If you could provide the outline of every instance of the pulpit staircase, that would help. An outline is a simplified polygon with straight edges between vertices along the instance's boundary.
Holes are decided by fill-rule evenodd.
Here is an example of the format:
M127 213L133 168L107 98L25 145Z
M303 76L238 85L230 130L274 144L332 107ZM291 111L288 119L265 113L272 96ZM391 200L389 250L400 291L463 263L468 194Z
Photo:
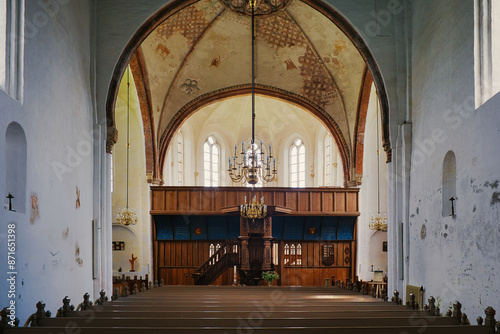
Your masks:
M236 239L226 241L218 250L198 268L196 270L192 275L195 281L195 285L209 285L211 284L230 267L240 264L241 243Z

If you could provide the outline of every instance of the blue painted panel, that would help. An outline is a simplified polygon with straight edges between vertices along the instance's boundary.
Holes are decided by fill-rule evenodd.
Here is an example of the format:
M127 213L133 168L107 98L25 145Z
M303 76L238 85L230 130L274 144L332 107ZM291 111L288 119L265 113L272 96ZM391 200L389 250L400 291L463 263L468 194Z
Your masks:
M321 232L321 239L324 240L336 240L337 238L337 229L338 217L323 217Z
M189 225L190 221L188 216L173 216L172 218L172 222L174 233L174 240L190 240L190 236Z
M189 220L190 220L190 224L191 240L206 240L208 235L208 233L206 223L206 218L203 216L191 216ZM202 233L197 234L196 231L200 232Z
M304 239L307 240L319 240L320 236L321 226L322 217L318 217L312 216L314 217L306 217L304 227Z
M276 217L272 217L272 236L275 238L279 239L283 239L283 229L284 217L282 216L274 216Z
M173 238L171 221L169 216L154 216L156 231L156 238L160 240L172 240Z
M304 226L304 217L287 217L285 218L284 227L284 239L287 240L302 240L304 236L303 234Z
M208 235L208 239L221 239L225 240L227 237L227 230L226 217L210 216L208 216L207 219Z
M240 217L238 216L228 216L227 218L227 222L228 238L230 239L234 239L240 236Z
M339 219L338 232L338 240L352 240L354 235L354 227L356 219L356 217L340 217Z

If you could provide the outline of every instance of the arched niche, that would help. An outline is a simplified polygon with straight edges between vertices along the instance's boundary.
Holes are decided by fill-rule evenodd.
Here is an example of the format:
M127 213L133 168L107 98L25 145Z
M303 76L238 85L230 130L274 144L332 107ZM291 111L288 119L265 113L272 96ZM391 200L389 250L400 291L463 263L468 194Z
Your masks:
M113 224L112 230L113 240L113 246L122 246L124 247L120 250L113 248L113 272L118 275L130 273L131 265L129 260L133 254L137 259L134 264L136 271L140 271L140 264L146 260L141 258L142 252L138 245L138 239L134 232L129 228L122 225Z
M26 203L26 179L27 157L27 143L25 133L21 125L15 122L11 122L7 128L5 136L5 196L12 195L12 210L19 213L25 213Z
M452 216L456 211L456 207L455 203L452 203L456 197L456 159L455 155L453 151L448 151L445 156L443 163L442 176L442 217ZM452 206L454 206L453 211Z
M380 270L387 274L387 252L384 248L384 242L387 242L387 233L384 231L374 231L371 235L369 241L369 260L368 260L370 267L373 265L373 270L375 271Z

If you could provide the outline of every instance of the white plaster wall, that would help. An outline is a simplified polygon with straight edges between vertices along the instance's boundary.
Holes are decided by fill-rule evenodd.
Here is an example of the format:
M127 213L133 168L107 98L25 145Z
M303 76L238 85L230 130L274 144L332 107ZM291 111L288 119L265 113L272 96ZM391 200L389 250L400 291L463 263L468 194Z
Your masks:
M420 1L413 3L413 138L412 145L409 235L405 242L406 270L404 284L424 285L426 299L432 295L438 300L439 306L444 312L458 299L462 304L464 312L473 320L480 315L484 317L484 309L490 305L499 310L498 296L500 289L500 239L498 191L500 176L498 172L499 156L496 148L499 138L500 119L498 113L500 98L498 94L475 111L474 106L474 46L473 1ZM456 154L457 168L457 196L455 217L441 217L442 170L443 160L448 149ZM427 227L425 239L421 234L423 224Z
M145 167L145 147L141 113L135 84L130 74L130 138L129 161L129 177L128 181L129 193L129 208L135 209L138 219L138 224L125 227L113 225L113 241L125 241L125 251L113 251L113 275L118 276L124 274L132 276L144 276L149 273L152 254L151 249L152 245L151 236L151 218L149 214L150 204L150 194ZM126 158L127 132L127 74L125 74L121 82L116 107L115 121L119 135L118 141L113 149L114 167L114 190L112 198L112 218L114 223L118 212L126 207L127 188L127 162ZM134 264L134 272L130 272L131 268L130 260L133 254L137 259ZM118 272L119 267L122 271Z
M377 107L378 99L374 87L372 86L368 108L365 130L365 139L363 153L363 174L362 183L360 188L359 201L361 215L359 216L357 224L357 236L358 240L357 245L357 274L359 278L364 281L369 281L373 279L373 270L382 270L386 275L388 270L387 261L387 252L382 252L382 243L387 240L387 232L373 231L369 229L369 222L372 215L376 216L378 210L377 171L377 163L379 164L380 186L380 212L383 217L387 212L387 167L382 150L380 159L377 159ZM379 129L378 133L379 137L379 145L381 145L380 115L379 118Z
M36 310L35 304L42 299L53 314L63 305L61 301L67 294L74 304L80 303L85 292L93 293L92 274L93 165L92 160L93 146L90 65L90 10L88 1L50 1L46 2L26 1L24 53L24 105L16 101L0 91L0 167L0 193L3 197L10 189L5 189L4 160L6 126L14 120L24 128L27 141L27 170L26 209L24 214L9 212L2 206L0 210L0 254L6 253L6 224L15 222L17 239L16 263L17 267L16 294L17 316L24 322L28 316ZM6 256L0 258L0 290L6 291ZM39 215L31 225L30 220L32 212L30 197L35 194L38 198ZM76 186L80 191L80 207L76 208ZM7 305L7 294L1 293L0 305Z

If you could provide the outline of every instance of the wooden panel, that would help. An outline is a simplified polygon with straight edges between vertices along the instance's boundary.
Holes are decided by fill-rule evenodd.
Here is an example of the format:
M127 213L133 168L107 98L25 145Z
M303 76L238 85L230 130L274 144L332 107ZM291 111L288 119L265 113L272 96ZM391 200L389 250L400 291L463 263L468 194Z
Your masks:
M285 207L286 207L285 198L285 192L283 191L275 191L274 193L274 197L275 201L274 205Z
M153 211L154 210L164 210L166 209L165 204L165 192L158 192L154 191L156 192L152 192L152 203L151 203Z
M259 196L264 196L265 203L268 205L275 205L274 202L274 192L270 191L261 191L261 195Z
M310 211L318 212L321 211L321 207L322 201L321 203L322 198L321 197L322 193L318 192L311 192L310 195Z
M215 208L215 191L205 191L201 192L200 190L201 196L201 211L207 212L208 211L216 211Z
M225 205L223 206L228 206L239 205L243 203L238 202L238 192L236 191L226 191L225 194Z
M333 206L334 200L334 193L323 193L322 204L322 211L325 212L333 212L334 210L334 204Z
M308 266L314 266L314 247L313 243L308 242L303 245L303 249L307 250L306 251L306 255L307 257L305 262L303 259L303 265Z
M188 242L182 242L181 245L181 265L184 266L188 266Z
M335 280L344 280L349 277L349 272L348 268L285 268L281 276L280 284L283 286L297 285L310 286L324 286L326 277L330 280L330 286L334 277Z
M247 201L251 200L251 191L245 187L220 187L216 188L194 187L151 187L151 196L152 202L151 206L152 214L185 214L193 211L202 214L219 214L222 207L238 205L242 204L246 195ZM360 189L354 188L303 188L299 189L283 188L267 188L255 191L259 200L264 195L266 204L287 207L293 210L291 214L301 215L316 214L335 214L355 216L359 215L358 194Z
M314 265L315 267L319 267L320 266L319 251L320 247L319 243L315 242L314 244L313 242L314 250L313 248L314 256Z
M285 194L285 202L286 200L285 206L295 211L297 211L298 210L297 205L297 192L295 192L287 191Z
M166 210L176 210L178 209L177 204L178 206L177 199L177 191L165 191L166 203Z
M193 190L189 192L190 204L190 211L201 211L202 206L201 199L201 191L197 191Z
M347 211L350 212L354 212L358 211L358 193L348 192L350 193L346 193L347 201Z
M346 198L346 193L342 192L339 192L334 194L334 202L335 200L334 211L337 212L345 212L346 210L346 201L345 196Z
M301 211L310 211L309 198L309 192L299 192L298 195L298 203L297 205L298 209L296 210Z
M181 211L187 211L189 208L189 199L190 191L186 190L181 190L177 192L178 194L178 209Z
M226 192L216 191L214 191L214 195L215 201L214 210L218 212L220 212L221 208L226 206Z
M170 266L175 266L176 264L176 254L175 249L176 243L167 243L166 248L168 247L169 256L170 260L168 264Z

